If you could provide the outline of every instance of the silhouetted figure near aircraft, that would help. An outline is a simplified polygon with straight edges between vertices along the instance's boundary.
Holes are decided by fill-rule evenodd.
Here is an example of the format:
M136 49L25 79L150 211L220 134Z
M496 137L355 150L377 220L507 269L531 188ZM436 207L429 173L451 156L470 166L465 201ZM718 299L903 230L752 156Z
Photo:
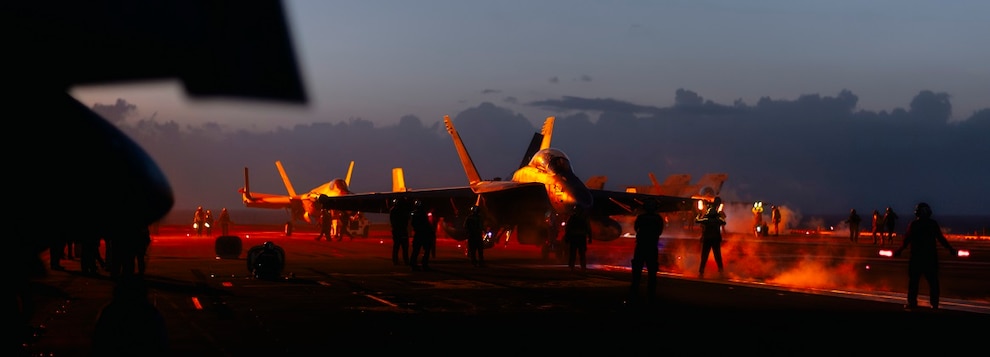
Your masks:
M702 230L701 241L701 257L699 269L699 277L703 277L705 268L710 254L714 256L717 267L720 274L724 272L724 267L721 254L722 230L726 223L724 214L718 210L722 202L721 197L715 197L712 203L704 214L698 216L695 221L700 225Z
M881 216L878 210L873 210L872 217L871 231L874 245L882 243L883 221Z
M328 241L332 241L332 216L330 210L325 209L321 211L319 225L319 235L314 240L319 241L322 237Z
M422 201L416 199L411 216L411 225L414 232L412 242L412 250L410 258L410 265L413 270L421 270L417 264L421 250L422 254L421 266L422 270L430 270L429 263L436 238L436 226L430 214L429 210Z
M949 250L953 256L957 255L957 250L953 248L944 236L938 223L931 218L932 214L931 208L926 202L921 202L916 205L915 213L916 219L909 223L901 246L892 253L895 257L900 256L905 249L911 249L908 267L908 291L906 309L913 309L919 305L917 300L919 291L921 277L925 278L929 288L929 303L933 309L938 309L939 305L940 289L937 243Z
M204 222L207 237L212 237L212 229L215 222L211 210L207 209L205 211L205 224Z
M774 236L779 236L779 226L781 222L782 218L781 213L777 205L773 205L771 212L771 221L773 225L774 229Z
M64 257L66 244L68 238L57 233L49 242L49 266L51 270L65 270L64 266L61 265L61 261Z
M256 279L276 280L280 278L285 265L285 254L284 249L270 241L264 243L250 248L247 255L247 268Z
M592 232L589 219L583 209L576 208L574 213L567 219L564 229L564 240L568 245L568 266L574 272L576 260L579 261L582 273L587 270L586 259L587 245L592 241Z
M652 303L656 297L657 283L657 276L659 268L659 262L658 258L659 252L659 239L664 229L664 219L656 211L656 203L648 200L644 205L644 211L635 218L634 229L636 233L636 241L633 258L631 262L632 274L630 293L630 299L635 301L638 295L643 266L647 268L647 301Z
M217 222L221 230L221 235L227 236L231 233L229 229L231 224L233 223L230 216L229 212L226 207L222 209L217 220Z
M137 226L132 224L131 226L120 226L112 230L108 233L110 239L113 243L113 256L110 262L112 277L127 278L135 275L142 276L146 269L146 254L151 242L150 229L148 226L144 225Z
M81 248L80 261L81 272L85 274L94 275L98 275L100 268L106 268L106 263L99 252L100 244L102 238L99 233L91 231L81 231L78 240Z
M138 277L128 277L119 280L114 287L112 301L101 309L92 335L92 356L167 356L169 351L168 335L164 317L154 304L149 300L147 284L144 280Z
M205 228L206 220L206 215L204 210L202 206L198 206L194 214L194 218L193 226L195 230L198 237L202 235Z
M409 209L407 200L393 199L389 215L393 245L392 243L392 256L393 265L398 265L400 260L399 255L401 250L401 260L403 265L407 265L410 263L409 258L409 222L411 213Z
M347 212L340 211L339 216L338 214L340 240L344 235L348 236L350 242L353 240L354 236L349 229L351 219L351 215Z
M473 266L478 267L484 267L484 251L483 242L484 226L482 217L480 213L480 207L475 205L470 207L470 214L465 218L464 226L467 236L467 250L468 256Z
M860 234L860 230L861 218L855 209L851 209L848 217L845 221L848 225L849 233L849 237L850 241L856 243Z
M897 214L888 206L885 211L883 218L884 225L885 231L885 244L893 244L893 237L896 226L896 222L899 218Z

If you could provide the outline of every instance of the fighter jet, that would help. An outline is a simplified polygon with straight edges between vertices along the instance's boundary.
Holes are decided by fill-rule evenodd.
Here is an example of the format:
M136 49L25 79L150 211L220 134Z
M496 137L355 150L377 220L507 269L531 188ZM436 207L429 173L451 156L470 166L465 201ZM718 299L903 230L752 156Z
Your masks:
M355 161L350 162L345 178L335 178L302 194L297 194L281 162L276 160L276 165L288 194L284 195L252 192L250 189L248 167L244 167L244 174L245 184L238 191L242 196L242 201L246 207L273 209L286 209L290 214L290 222L301 222L316 224L324 213L318 199L321 195L336 196L350 194L349 185ZM291 232L291 227L286 227L287 231Z
M563 244L559 236L561 224L577 210L587 211L592 222L594 239L606 241L618 238L622 227L608 216L637 211L648 200L655 201L663 212L692 210L692 200L688 197L665 196L596 189L591 189L575 174L569 157L561 150L549 146L554 117L547 117L541 133L535 133L519 167L508 180L484 180L478 171L449 116L444 116L444 124L452 139L467 178L467 186L420 189L407 189L403 192L375 193L356 193L344 196L320 195L319 202L326 208L386 213L393 199L412 201L419 200L440 219L443 232L449 237L458 240L466 240L462 225L471 205L479 205L487 224L499 239L514 240L521 244L542 245L544 258L548 258L552 251L560 259L563 255Z

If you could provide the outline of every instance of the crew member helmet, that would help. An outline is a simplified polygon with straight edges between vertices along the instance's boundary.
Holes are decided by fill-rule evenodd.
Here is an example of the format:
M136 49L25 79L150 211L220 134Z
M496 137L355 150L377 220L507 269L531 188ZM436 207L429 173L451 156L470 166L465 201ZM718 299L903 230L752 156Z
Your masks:
M712 205L716 207L718 207L721 203L722 205L722 199L719 197L715 197L713 200Z
M916 205L915 212L916 217L923 218L930 218L932 214L931 206L925 202L921 202Z
M267 249L273 249L274 247L274 243L271 241L266 241L263 245L264 248Z
M479 207L476 205L472 205L470 208L470 212L473 213L478 213L479 211Z

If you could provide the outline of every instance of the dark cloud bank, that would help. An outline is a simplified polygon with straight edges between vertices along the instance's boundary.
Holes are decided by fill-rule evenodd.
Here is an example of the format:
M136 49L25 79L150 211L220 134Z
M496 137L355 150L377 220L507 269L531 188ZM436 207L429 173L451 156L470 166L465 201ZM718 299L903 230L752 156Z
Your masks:
M990 108L981 110L964 120L950 123L951 107L949 94L923 91L912 99L908 108L877 112L857 110L857 96L846 90L836 96L804 95L795 100L762 99L753 106L738 101L730 105L714 103L689 90L677 90L675 106L663 108L639 105L612 99L565 98L528 103L558 112L552 145L568 153L578 176L608 175L607 189L622 190L629 184L649 184L648 173L653 171L660 180L673 173L690 173L695 180L708 171L730 174L722 193L727 200L760 200L784 205L808 218L818 214L840 215L855 207L867 220L871 211L891 206L906 218L919 200L931 203L937 214L990 216ZM281 160L297 191L303 192L345 174L349 161L356 161L350 189L360 192L391 190L391 168L403 166L408 188L466 185L466 179L441 118L403 117L397 125L376 127L368 120L314 123L266 132L231 131L214 124L185 128L166 118L126 118L137 109L122 99L115 104L93 106L141 144L157 161L168 176L176 195L176 211L197 206L243 208L237 189L243 185L243 168L249 166L252 191L281 194L286 192L273 162ZM544 118L527 118L490 103L485 103L459 113L450 113L483 177L507 177L519 166L524 150Z

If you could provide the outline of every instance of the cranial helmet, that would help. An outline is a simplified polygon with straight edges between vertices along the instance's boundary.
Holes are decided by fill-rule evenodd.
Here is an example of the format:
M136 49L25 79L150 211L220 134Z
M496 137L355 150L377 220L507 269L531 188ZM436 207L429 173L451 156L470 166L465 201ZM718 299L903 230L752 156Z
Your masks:
M930 218L932 214L931 206L925 202L921 202L916 205L915 212L916 217L923 218Z
M424 204L423 203L421 200L415 200L414 202L414 206L417 208L422 208Z
M479 211L479 207L476 205L472 205L470 208L470 212L473 213L477 213Z
M274 243L270 241L266 241L263 245L265 249L273 249L274 247Z

